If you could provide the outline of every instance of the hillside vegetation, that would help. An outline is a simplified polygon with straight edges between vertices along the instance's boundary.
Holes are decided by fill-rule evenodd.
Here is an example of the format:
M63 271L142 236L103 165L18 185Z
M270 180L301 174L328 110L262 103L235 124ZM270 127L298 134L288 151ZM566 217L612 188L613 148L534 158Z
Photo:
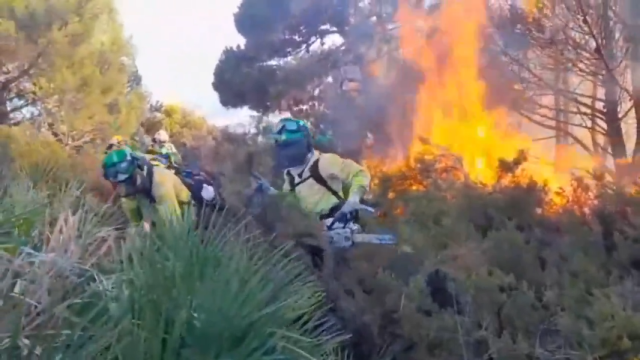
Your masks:
M181 106L155 103L142 88L133 53L110 0L11 0L0 3L0 57L3 69L0 79L0 250L0 359L237 359L472 360L631 359L640 354L640 199L637 192L600 177L574 180L571 192L555 195L551 205L548 188L531 180L485 185L439 174L441 158L428 156L405 167L401 173L376 172L372 198L385 216L366 220L369 229L389 229L401 239L398 247L361 246L346 253L335 253L332 268L319 273L295 240L320 241L312 220L289 202L273 197L260 214L250 218L243 210L251 171L258 171L276 183L282 179L271 175L270 146L255 133L234 133L209 125L203 117ZM138 147L159 128L167 128L189 164L223 173L224 191L233 209L215 218L209 231L196 231L190 218L147 233L127 223L98 167L105 143L113 134L125 135ZM274 88L251 86L251 93L225 94L224 103L271 112L285 88L303 87L282 81ZM251 12L253 0L244 0L241 13L256 16L272 12ZM336 10L330 22L342 32L345 18ZM262 80L278 72L265 65ZM215 77L234 73L221 65ZM248 28L246 18L236 26ZM245 29L248 37L261 35ZM304 81L292 75L285 79Z

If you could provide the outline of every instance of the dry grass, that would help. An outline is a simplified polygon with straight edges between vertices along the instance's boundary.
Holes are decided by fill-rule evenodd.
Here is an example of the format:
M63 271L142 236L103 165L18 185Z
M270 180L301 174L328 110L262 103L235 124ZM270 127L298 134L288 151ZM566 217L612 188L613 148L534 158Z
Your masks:
M11 344L14 337L19 334L19 343L24 355L30 352L40 353L44 346L42 342L59 341L64 337L63 329L71 327L69 310L84 298L88 286L107 287L107 280L96 270L113 261L112 255L117 242L123 236L111 227L95 227L94 215L87 206L74 212L67 210L59 214L51 227L44 220L42 231L36 231L42 238L33 240L32 245L40 244L40 251L36 251L24 246L15 257L0 251L0 267L2 274L0 281L0 294L2 294L0 312L10 316L3 316L0 322L0 341L5 349Z

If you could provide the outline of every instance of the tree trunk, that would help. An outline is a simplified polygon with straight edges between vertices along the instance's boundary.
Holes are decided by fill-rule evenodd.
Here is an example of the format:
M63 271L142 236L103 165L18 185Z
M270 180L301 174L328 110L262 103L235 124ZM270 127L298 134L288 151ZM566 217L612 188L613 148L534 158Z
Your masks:
M554 50L553 64L554 80L554 108L556 150L556 157L558 157L558 153L567 142L566 129L566 113L564 110L564 105L563 97L560 93L560 90L563 89L566 84L566 77L565 70L563 66L562 51L557 45ZM557 4L555 0L553 0L550 5L554 15L557 9ZM551 34L554 38L553 41L557 43L557 34Z
M632 88L632 102L635 116L636 128L636 137L633 152L634 163L639 155L640 157L640 1L634 0L627 0L627 6L626 13L629 15L627 33L627 39L629 43L629 64Z
M589 131L593 152L596 156L600 157L605 156L602 145L598 137L599 134L597 124L598 118L594 110L590 112L590 127ZM591 80L591 86L592 86L590 98L590 103L593 110L597 106L598 82L595 75Z
M603 83L605 103L605 113L606 135L609 141L613 158L616 163L616 170L620 169L621 160L625 160L627 155L625 141L623 135L621 120L619 112L619 93L620 91L614 71L612 68L616 62L615 35L613 30L611 17L610 0L602 0L602 19L603 33L602 50L607 63L604 68Z
M563 96L560 91L568 89L568 75L565 68L563 58L563 50L557 45L561 40L559 39L560 33L552 30L551 35L552 39L556 44L553 57L553 72L554 78L553 83L554 89L554 93L555 145L555 166L558 171L566 171L570 165L566 160L567 145L569 144L568 134L569 128L568 124L569 118L568 113L566 108L567 104ZM550 3L552 14L556 14L558 5L557 0L552 0Z
M0 125L6 125L10 124L11 120L10 112L9 111L8 104L7 95L5 91L0 90Z

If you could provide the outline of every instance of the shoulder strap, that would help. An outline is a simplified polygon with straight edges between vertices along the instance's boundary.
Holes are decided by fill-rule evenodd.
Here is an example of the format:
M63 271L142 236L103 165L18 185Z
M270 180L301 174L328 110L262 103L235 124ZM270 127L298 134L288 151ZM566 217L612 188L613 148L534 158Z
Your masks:
M296 183L295 178L288 169L285 173L290 190L290 192L295 192L296 187L310 179L311 179L319 185L326 189L330 193L337 199L340 201L344 201L344 197L331 187L327 181L322 175L319 170L319 166L320 156L309 166L309 176Z
M286 170L285 174L287 178L287 180L289 187L289 191L291 192L295 192L295 190L298 184L295 183L295 179L293 175L289 170Z
M309 171L310 177L318 184L323 187L328 191L335 197L340 201L344 201L344 197L338 193L335 189L332 188L324 177L320 172L319 167L319 162L322 157L318 157L310 166Z
M155 204L156 200L154 196L152 191L154 180L154 166L150 162L145 159L140 158L138 162L138 167L142 174L144 182L141 193L148 198L151 204Z

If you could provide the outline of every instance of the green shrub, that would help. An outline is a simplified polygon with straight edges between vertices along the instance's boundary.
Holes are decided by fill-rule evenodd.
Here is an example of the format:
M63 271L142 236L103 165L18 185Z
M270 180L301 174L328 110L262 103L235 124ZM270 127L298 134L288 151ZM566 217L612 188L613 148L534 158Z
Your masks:
M270 250L260 241L232 231L221 231L200 236L192 231L190 223L185 222L157 231L149 238L141 237L127 248L116 291L120 296L113 305L128 324L114 341L120 350L114 351L120 358L153 359L167 358L212 359L248 359L284 358L315 359L328 358L336 348L338 339L323 316L323 295L311 276L297 260L285 255L285 249Z
M326 316L326 303L322 292L307 269L283 247L274 250L264 241L247 235L231 224L216 226L214 231L204 235L194 231L191 222L181 222L149 234L142 234L130 229L124 232L117 230L118 214L111 208L78 196L77 188L60 190L55 196L33 188L24 182L11 182L1 196L0 225L7 230L1 237L8 242L20 238L14 218L27 215L33 224L30 230L29 246L34 250L25 250L16 256L0 252L0 313L5 314L0 321L2 358L10 359L38 354L42 358L171 359L257 359L278 358L301 359L340 359L340 332ZM39 211L25 213L20 210L28 202Z
M89 201L83 201L72 187L53 195L34 188L29 181L12 181L4 189L0 189L0 203L3 207L0 211L0 241L6 245L11 245L14 251L0 252L0 312L4 315L0 321L2 359L18 358L22 356L33 356L33 352L46 356L49 347L70 335L69 330L81 327L82 320L73 316L72 311L75 307L83 305L87 299L94 296L96 284L105 283L105 278L96 270L108 267L113 252L121 234L111 225L117 216L112 209L102 207ZM15 250L17 245L24 248L19 253Z
M66 150L57 142L53 139L46 138L37 132L36 129L28 125L24 125L16 127L0 127L0 142L7 146L13 160L13 165L14 169L23 174L35 185L56 183L56 185L74 180L74 175L82 173L74 171L73 162Z

